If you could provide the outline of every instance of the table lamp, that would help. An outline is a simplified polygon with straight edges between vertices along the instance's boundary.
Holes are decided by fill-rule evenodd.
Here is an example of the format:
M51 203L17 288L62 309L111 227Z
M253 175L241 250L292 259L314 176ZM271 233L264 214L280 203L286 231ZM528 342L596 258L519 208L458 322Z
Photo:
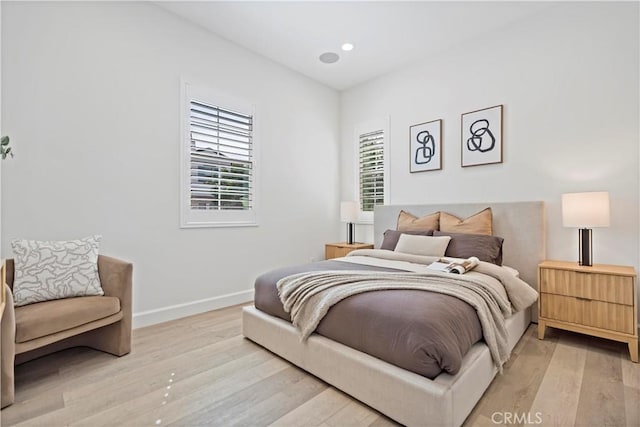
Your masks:
M359 210L358 203L354 201L346 201L341 203L340 208L340 212L341 222L347 222L347 244L354 244L354 222L357 221L358 217Z
M581 193L567 193L562 195L562 214L564 227L573 227L578 228L579 246L579 265L588 266L592 265L592 227L608 227L610 224L610 205L608 192L583 192Z

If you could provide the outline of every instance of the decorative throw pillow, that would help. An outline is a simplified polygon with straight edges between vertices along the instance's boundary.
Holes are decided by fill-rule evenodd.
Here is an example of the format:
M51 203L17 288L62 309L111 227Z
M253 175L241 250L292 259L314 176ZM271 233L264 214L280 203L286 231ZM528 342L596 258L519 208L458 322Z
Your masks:
M398 252L417 255L432 256L444 256L451 237L447 236L442 236L438 237L415 235L405 234L401 234L394 252Z
M396 228L399 231L415 231L438 230L439 228L440 212L436 212L419 218L403 210L399 214Z
M15 271L13 293L16 307L44 301L72 297L105 295L99 280L97 263L99 242L102 236L92 236L85 238L68 241L49 241L15 240L11 243L15 257Z
M435 231L433 236L450 236L451 240L445 252L445 256L456 258L468 258L474 256L480 260L498 265L502 265L502 256L503 238L495 236L490 236L473 234L453 233L447 233L439 231Z
M433 236L433 230L417 231L401 231L388 229L384 232L383 237L383 241L379 249L384 249L393 251L396 247L401 234L419 235L428 236Z
M445 232L463 233L472 234L489 235L493 235L492 224L492 212L491 208L487 208L463 220L451 214L444 212L440 212L440 226L439 230Z

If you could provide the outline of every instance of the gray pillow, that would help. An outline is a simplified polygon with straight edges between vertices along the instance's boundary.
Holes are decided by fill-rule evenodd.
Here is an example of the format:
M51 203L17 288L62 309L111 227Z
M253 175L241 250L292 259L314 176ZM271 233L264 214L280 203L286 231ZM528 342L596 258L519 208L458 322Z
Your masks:
M15 240L11 242L15 258L15 271L13 293L16 306L20 306L44 301L81 296L99 296L104 295L99 279L97 266L98 248L101 236L93 236L85 238L67 241L51 241Z
M458 233L451 233L438 231L434 231L433 236L450 236L451 239L444 256L459 258L468 258L474 256L483 261L492 263L501 266L502 264L502 247L504 239L500 237L483 235Z
M384 249L393 251L396 247L401 234L419 235L428 236L432 236L434 232L433 230L415 231L401 231L388 229L384 232L383 237L383 241L379 249Z

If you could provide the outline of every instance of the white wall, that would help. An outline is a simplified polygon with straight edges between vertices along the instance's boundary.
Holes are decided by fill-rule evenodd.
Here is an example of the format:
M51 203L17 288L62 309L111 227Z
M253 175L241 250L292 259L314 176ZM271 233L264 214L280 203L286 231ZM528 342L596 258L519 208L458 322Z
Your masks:
M390 115L390 204L541 200L546 203L547 233L547 256L552 259L577 260L577 230L562 227L560 197L563 192L609 191L611 198L611 228L594 229L594 262L639 266L639 24L638 3L566 3L432 57L422 63L387 75L344 92L341 99L342 139L341 194L344 200L355 198L353 145L355 125L373 118ZM504 164L460 168L460 113L504 103ZM441 171L409 174L408 126L439 118L443 119L443 167ZM360 224L356 230L360 237L373 242L372 227Z
M336 92L224 40L153 5L141 3L3 3L2 42L3 130L15 140L16 157L2 169L2 254L11 254L10 241L15 238L66 239L96 233L103 234L102 252L134 262L134 312L139 325L248 298L257 274L278 266L305 262L323 256L324 243L337 238L342 228L338 220L339 97ZM217 90L255 102L261 125L261 194L260 227L245 228L179 229L179 100L181 75L191 76ZM169 312L154 313L158 309L229 295L233 296Z

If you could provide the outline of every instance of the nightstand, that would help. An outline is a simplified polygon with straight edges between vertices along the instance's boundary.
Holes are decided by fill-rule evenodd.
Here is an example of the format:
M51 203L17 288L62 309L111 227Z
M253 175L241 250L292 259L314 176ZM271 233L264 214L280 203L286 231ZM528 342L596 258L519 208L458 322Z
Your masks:
M345 243L334 243L330 244L325 244L325 259L329 259L347 256L346 255L350 252L357 249L373 249L375 245L364 243L355 243L351 244Z
M638 362L637 300L636 293L636 273L633 267L595 264L589 267L581 266L576 263L557 261L543 261L538 267L540 297L538 301L539 316L538 331L538 339L544 339L545 330L547 326L581 333L627 343L629 347L630 357L633 362Z

